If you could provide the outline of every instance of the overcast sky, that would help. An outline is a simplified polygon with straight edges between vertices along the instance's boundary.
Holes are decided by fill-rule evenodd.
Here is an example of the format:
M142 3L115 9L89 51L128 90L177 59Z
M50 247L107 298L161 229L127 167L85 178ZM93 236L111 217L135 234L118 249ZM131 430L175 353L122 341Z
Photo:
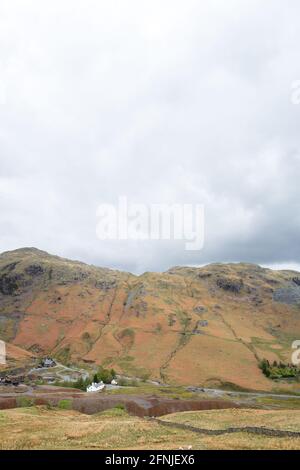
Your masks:
M34 246L52 253L96 264L137 272L148 270L164 270L173 265L236 261L248 261L272 266L289 267L299 266L300 244L300 105L292 104L292 84L300 78L300 4L298 0L205 0L43 0L0 0L0 252L25 246ZM205 204L205 241L203 250L188 252L181 241L101 241L96 237L97 208L100 203L116 203L121 194L134 203L182 203Z

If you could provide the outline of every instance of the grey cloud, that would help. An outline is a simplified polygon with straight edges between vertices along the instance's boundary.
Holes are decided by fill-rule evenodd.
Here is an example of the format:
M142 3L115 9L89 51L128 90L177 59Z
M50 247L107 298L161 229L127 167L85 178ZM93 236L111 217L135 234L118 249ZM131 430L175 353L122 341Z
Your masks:
M298 1L266 1L263 9L259 0L199 1L159 0L100 1L86 0L37 1L3 0L0 6L0 231L1 251L24 246L36 246L54 253L94 263L133 271L160 270L179 264L203 264L216 261L253 261L268 265L298 263L300 150L299 135L300 106L290 103L291 83L300 77L298 20L300 9ZM198 252L186 252L182 242L133 242L99 241L96 236L96 210L99 203L116 201L120 195L127 195L130 201L141 203L204 203L206 219L204 250Z

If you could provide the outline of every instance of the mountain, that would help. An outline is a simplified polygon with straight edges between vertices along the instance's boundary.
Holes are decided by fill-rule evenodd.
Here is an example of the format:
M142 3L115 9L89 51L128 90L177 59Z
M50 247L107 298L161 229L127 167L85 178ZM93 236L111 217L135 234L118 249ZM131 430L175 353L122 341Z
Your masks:
M279 385L264 376L258 365L260 359L291 361L291 342L300 338L300 274L292 271L275 271L251 264L214 264L199 268L175 267L163 273L148 272L138 276L129 273L92 266L51 255L34 248L24 248L0 254L0 338L8 342L10 349L30 355L50 355L65 363L96 364L112 367L125 375L156 379L170 383L205 386L224 386L229 384L249 389L270 390Z

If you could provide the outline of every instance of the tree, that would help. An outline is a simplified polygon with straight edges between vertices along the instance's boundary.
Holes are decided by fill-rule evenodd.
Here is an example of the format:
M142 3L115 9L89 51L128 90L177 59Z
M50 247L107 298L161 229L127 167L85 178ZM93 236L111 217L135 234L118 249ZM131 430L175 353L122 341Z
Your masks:
M260 362L260 367L263 373L268 377L270 376L270 365L268 360L264 359Z

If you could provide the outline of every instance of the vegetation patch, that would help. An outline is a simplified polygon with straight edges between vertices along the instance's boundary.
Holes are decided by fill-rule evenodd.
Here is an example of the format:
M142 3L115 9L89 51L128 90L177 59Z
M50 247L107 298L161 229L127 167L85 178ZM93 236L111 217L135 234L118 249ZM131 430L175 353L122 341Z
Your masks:
M54 386L58 386L66 388L76 388L80 390L86 391L86 387L91 384L91 380L89 378L87 379L83 379L81 376L77 381L73 382L69 381L56 381L54 384Z
M120 378L118 381L118 383L120 386L133 387L137 387L139 384L137 380L135 379Z
M265 376L271 379L286 379L293 378L300 381L300 371L298 367L294 365L290 364L286 364L282 362L277 363L275 360L271 365L267 359L263 359L259 365L261 369Z
M72 401L69 399L63 399L58 402L58 407L59 409L68 410L72 409Z
M115 406L114 408L118 410L124 410L126 409L124 404L122 403L120 403L116 405Z
M17 327L16 320L10 318L3 315L3 316L0 317L0 335L1 339L5 341L9 341L14 337L16 328Z
M128 337L133 338L135 334L133 329L131 328L127 328L123 330L118 334L120 335L118 335L120 339L122 339L126 337Z
M88 332L84 332L81 337L83 341L87 342L89 344L91 343L92 339L89 333Z
M136 359L132 356L127 355L127 356L122 357L122 363L123 361L126 362L131 362L135 360Z
M300 397L299 399L295 398L282 399L274 397L270 397L266 396L267 397L260 397L256 398L256 403L259 405L265 405L269 407L275 408L286 409L294 409L292 410L300 409Z
M97 417L106 418L116 418L129 417L129 415L125 408L121 408L117 405L113 408L111 408L91 416L96 420L99 418Z
M16 398L16 402L18 407L29 407L34 406L34 400L27 397L23 397L21 396Z
M106 384L110 384L112 380L116 378L116 373L114 369L105 369L104 367L100 366L97 372L94 376L93 381L97 383L101 382L101 381Z

